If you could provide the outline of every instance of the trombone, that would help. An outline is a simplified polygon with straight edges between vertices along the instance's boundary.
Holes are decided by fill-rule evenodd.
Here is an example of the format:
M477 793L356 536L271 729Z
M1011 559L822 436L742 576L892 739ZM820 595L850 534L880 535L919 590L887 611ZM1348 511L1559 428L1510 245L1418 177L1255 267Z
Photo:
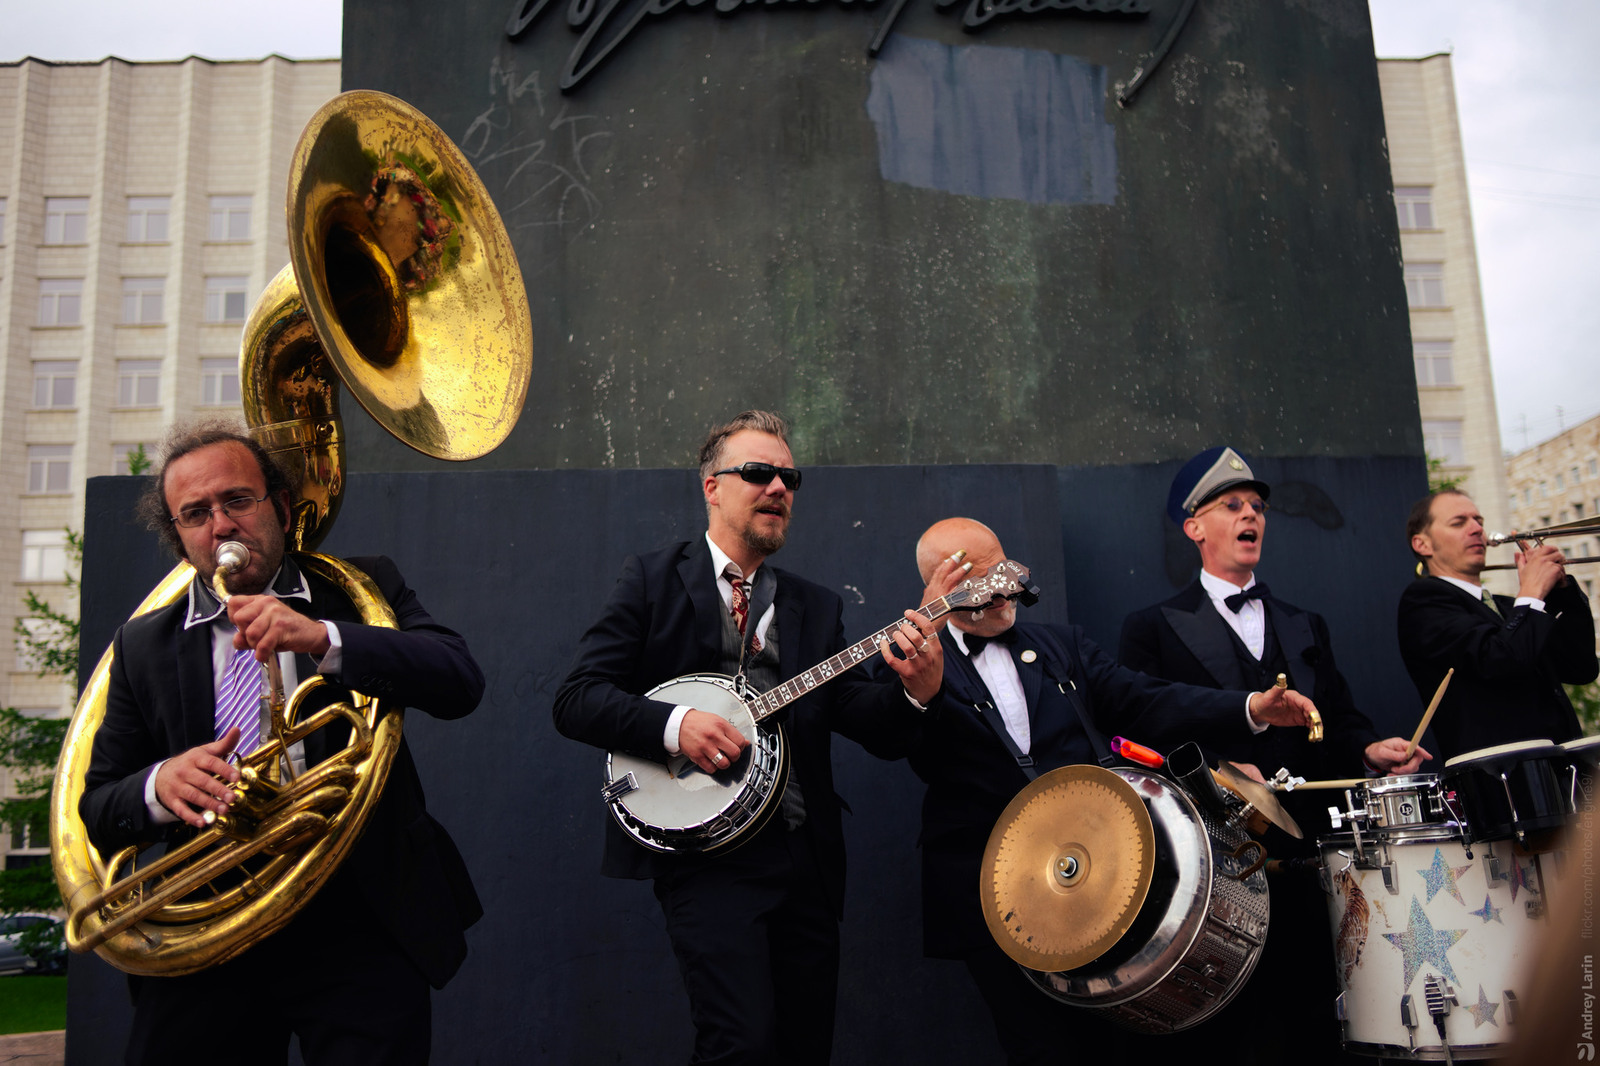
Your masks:
M1486 544L1492 548L1510 543L1530 540L1540 544L1547 538L1588 534L1600 534L1600 521L1590 518L1582 518L1536 529L1506 533L1488 533L1485 537ZM1600 556L1584 556L1566 559L1564 564L1569 565L1600 562ZM1517 567L1513 564L1497 564L1484 567L1484 571L1513 570Z

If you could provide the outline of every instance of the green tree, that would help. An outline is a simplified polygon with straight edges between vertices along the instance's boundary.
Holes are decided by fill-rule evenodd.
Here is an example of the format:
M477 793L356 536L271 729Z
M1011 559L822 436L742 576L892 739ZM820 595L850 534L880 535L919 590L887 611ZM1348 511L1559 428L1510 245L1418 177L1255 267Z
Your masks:
M15 839L24 836L33 844L49 840L48 810L53 775L70 719L28 717L11 708L0 708L0 764L11 770L13 796L0 798L0 821ZM73 614L53 606L31 589L23 594L28 613L17 619L13 628L25 653L35 661L40 677L56 676L75 684L77 674L80 622ZM51 912L62 905L50 862L37 863L0 870L0 913ZM61 926L34 927L23 934L23 947L33 954L63 951ZM73 570L82 562L82 536L67 530L66 552ZM64 583L73 602L77 600L78 577L69 569Z
M1600 734L1600 681L1580 686L1566 686L1566 690L1571 700L1585 735L1593 735Z
M1443 472L1445 464L1443 459L1438 458L1425 454L1425 459L1428 477L1428 487L1430 493L1457 489L1460 484L1460 479L1447 476Z
M129 475L140 476L148 474L153 464L151 457L147 454L143 443L137 445L129 452L127 460Z

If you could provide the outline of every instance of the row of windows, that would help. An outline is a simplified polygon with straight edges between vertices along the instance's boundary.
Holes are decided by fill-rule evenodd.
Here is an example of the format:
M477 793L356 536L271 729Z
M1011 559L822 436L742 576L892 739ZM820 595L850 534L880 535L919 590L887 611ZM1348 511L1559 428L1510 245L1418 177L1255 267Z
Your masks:
M1557 493L1566 492L1569 488L1576 490L1582 483L1584 479L1583 467L1574 463L1566 473L1559 472L1554 475L1554 489ZM1524 487L1522 494L1522 505L1532 504L1536 494L1538 499L1548 499L1552 487L1548 480L1540 480L1537 484ZM1600 459L1591 456L1586 462L1588 478L1592 480L1600 476ZM1512 506L1516 507L1516 494L1512 495ZM1597 503L1597 513L1600 513L1600 503Z
M28 476L27 493L47 495L69 493L72 487L72 460L73 444L52 444L48 445L29 445L27 449ZM154 455L155 445L150 442L135 442L112 444L110 474L123 475L132 473L131 462L134 456L142 454L146 465Z
M89 197L45 197L43 244L49 245L73 245L86 243L88 238ZM170 196L129 196L126 201L126 241L134 243L166 243L169 237ZM246 241L250 239L252 200L250 195L222 195L209 197L209 220L208 239L214 241ZM0 197L0 245L6 241L7 200Z
M78 366L77 360L38 360L33 363L34 384L32 405L36 408L71 408L77 405L76 389ZM117 407L157 407L160 401L161 359L122 359L117 361ZM240 400L238 362L234 356L203 357L200 362L200 404L209 406L238 404Z
M84 280L80 278L49 278L40 280L37 326L74 326L82 324L82 299ZM205 277L204 321L211 323L243 323L248 309L248 277L214 275ZM158 324L164 321L164 277L124 277L120 323L129 325Z

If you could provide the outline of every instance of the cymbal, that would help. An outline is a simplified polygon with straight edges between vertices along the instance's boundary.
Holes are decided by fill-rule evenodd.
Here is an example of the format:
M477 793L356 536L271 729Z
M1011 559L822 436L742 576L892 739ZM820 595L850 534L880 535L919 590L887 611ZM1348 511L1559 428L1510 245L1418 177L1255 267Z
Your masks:
M1248 777L1233 763L1224 760L1219 763L1216 774L1221 784L1252 806L1267 820L1297 839L1303 838L1303 832L1295 821L1268 787ZM1252 825L1250 830L1258 835L1265 830L1265 825L1258 829Z
M1112 947L1134 922L1150 888L1154 870L1154 834L1152 818L1133 786L1118 774L1095 765L1073 765L1043 774L1015 796L994 826L985 850L980 878L981 905L991 934L1004 952L1024 967L1048 973L1086 965Z

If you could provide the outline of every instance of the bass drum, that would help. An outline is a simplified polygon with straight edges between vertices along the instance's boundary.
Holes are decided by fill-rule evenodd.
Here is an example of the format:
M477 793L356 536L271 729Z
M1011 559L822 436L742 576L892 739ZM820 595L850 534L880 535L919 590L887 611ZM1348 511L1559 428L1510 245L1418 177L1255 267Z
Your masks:
M1072 1006L1102 1009L1123 1027L1154 1034L1177 1032L1199 1024L1225 1006L1244 985L1259 960L1269 923L1269 893L1265 874L1246 865L1260 854L1260 845L1241 828L1221 822L1202 812L1183 790L1163 777L1120 766L1113 771L1134 787L1155 825L1155 870L1149 892L1135 922L1109 950L1088 964L1059 973L1023 969L1029 979L1051 997Z
M1361 833L1336 833L1318 841L1331 924L1339 995L1336 1003L1346 1050L1359 1054L1427 1061L1498 1058L1509 1052L1522 1004L1528 1003L1536 956L1548 923L1549 895L1566 857L1558 853L1530 854L1504 840L1464 847L1458 827L1440 826Z

